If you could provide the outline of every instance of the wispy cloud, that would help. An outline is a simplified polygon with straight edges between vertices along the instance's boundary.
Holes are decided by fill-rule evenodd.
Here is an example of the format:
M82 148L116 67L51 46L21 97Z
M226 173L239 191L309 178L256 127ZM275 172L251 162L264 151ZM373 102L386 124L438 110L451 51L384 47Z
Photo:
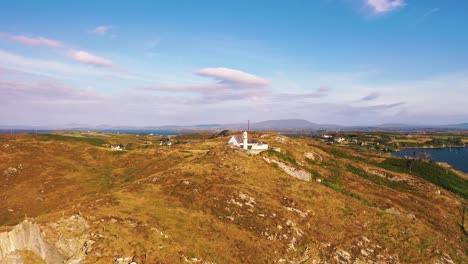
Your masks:
M0 92L3 96L1 101L6 100L2 103L12 102L25 104L29 101L43 101L47 102L54 101L89 101L98 100L102 97L97 92L89 89L79 89L70 87L59 81L53 79L33 80L24 81L18 80L0 80Z
M405 0L365 0L367 5L372 8L375 13L386 13L405 6L406 4Z
M107 33L107 32L113 28L113 26L107 25L100 25L102 26L97 26L97 27L89 31L89 33L94 34L103 35Z
M380 97L380 93L377 92L373 92L366 96L361 99L363 101L371 101L376 99Z
M316 90L316 92L295 93L281 93L275 94L271 97L275 100L281 102L302 101L306 101L310 99L314 99L326 97L331 89L327 87L321 87Z
M79 50L71 50L68 52L68 56L74 60L83 63L95 66L102 67L112 67L113 65L112 61L108 59L104 58L98 56L85 51Z
M206 77L211 77L223 83L227 83L248 85L261 86L265 86L269 85L269 81L257 76L238 70L227 68L220 67L216 68L206 68L195 71L195 74Z
M41 37L31 37L20 35L13 35L6 33L0 32L0 38L2 38L14 41L28 45L33 46L44 46L56 48L67 49L66 45L59 41L49 39ZM113 66L112 61L108 59L100 57L89 52L81 50L76 50L72 49L67 53L68 57L78 62L83 63L90 65L104 67L109 67ZM0 55L5 55L11 58L16 56L9 54L5 53L0 50ZM15 59L19 58L17 55Z
M8 52L0 49L0 66L7 68L10 70L19 71L26 73L50 77L54 77L69 78L76 76L86 75L91 76L98 76L104 74L100 71L95 69L91 69L88 67L50 60L37 58L33 58Z
M0 38L4 38L13 41L32 46L46 46L48 47L59 48L64 46L62 42L42 37L30 37L22 35L13 35L6 33L1 33L0 31Z
M320 93L325 93L330 91L331 89L332 88L325 86L321 86L323 87L319 87L317 91Z
M434 8L430 10L423 15L422 18L423 19L432 15L440 11L440 9L438 8Z
M269 81L263 78L239 70L227 68L205 68L194 71L195 74L204 77L209 77L215 79L216 83L208 83L182 86L180 85L157 85L141 87L137 87L137 89L164 92L181 92L198 94L201 98L200 102L209 103L213 103L221 101L248 99L254 100L260 97L265 96L268 92Z

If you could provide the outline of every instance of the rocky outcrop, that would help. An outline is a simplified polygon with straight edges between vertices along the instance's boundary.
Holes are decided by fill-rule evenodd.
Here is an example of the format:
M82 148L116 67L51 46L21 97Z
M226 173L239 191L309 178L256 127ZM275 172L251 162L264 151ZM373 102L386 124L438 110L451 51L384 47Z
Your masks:
M92 242L89 238L87 231L89 227L84 219L78 216L73 216L66 219L62 219L56 223L52 223L42 227L28 219L15 226L12 230L8 232L0 233L0 263L10 263L14 260L16 261L12 263L22 263L21 257L20 259L18 252L23 250L30 251L39 257L46 263L79 263L87 253Z
M396 215L401 216L403 216L407 218L412 220L416 220L416 216L413 214L405 214L400 212L399 210L392 207L390 208L385 209L385 212Z
M285 163L276 160L263 157L263 158L267 163L272 164L270 163L276 164L289 175L295 178L306 181L310 181L311 179L311 174L303 170L287 165Z
M66 259L58 251L58 250L47 243L42 236L38 225L26 220L16 226L11 231L2 233L0 235L0 261L1 261L13 252L20 250L30 250L40 257L47 263L61 263Z

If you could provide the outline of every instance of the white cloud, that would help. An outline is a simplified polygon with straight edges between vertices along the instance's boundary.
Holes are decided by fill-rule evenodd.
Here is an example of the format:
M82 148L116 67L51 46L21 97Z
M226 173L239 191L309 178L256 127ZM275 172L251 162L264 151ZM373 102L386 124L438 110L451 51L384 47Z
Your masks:
M90 31L88 31L92 34L104 35L105 34L111 29L113 28L112 26L108 25L101 25L103 26L98 26L92 30Z
M398 8L403 7L406 5L405 0L366 0L367 5L371 7L374 11L376 13L384 13L392 11Z
M28 57L23 56L12 53L6 51L0 50L0 66L11 69L32 74L45 76L52 77L69 78L75 75L89 75L96 76L104 74L96 69L91 69L88 67L76 65L69 64L57 61L48 60Z
M269 81L260 77L238 70L226 68L206 68L195 71L195 74L200 76L213 78L218 82L214 83L205 83L193 85L155 85L135 88L140 90L164 92L179 92L189 94L195 94L200 96L200 100L197 102L206 103L213 103L226 101L245 100L255 100L269 94Z
M265 86L269 85L269 81L257 76L239 70L227 68L219 67L217 68L206 68L195 71L195 74L206 77L211 77L224 83L231 83L249 85L261 86Z
M68 54L70 58L71 58L79 62L95 66L104 67L109 67L113 66L113 64L111 60L100 57L85 51L79 50L71 50Z
M63 43L62 43L58 41L42 37L30 37L22 35L13 35L6 33L1 33L0 31L0 37L1 37L17 42L27 45L34 46L44 46L58 48L63 47Z

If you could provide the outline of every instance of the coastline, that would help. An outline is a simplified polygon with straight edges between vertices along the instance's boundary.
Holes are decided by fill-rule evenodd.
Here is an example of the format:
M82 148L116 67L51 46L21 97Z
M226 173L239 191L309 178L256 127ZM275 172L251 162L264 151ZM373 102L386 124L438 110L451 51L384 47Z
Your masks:
M393 152L406 151L406 150L421 149L437 149L454 148L468 148L468 145L465 144L464 146L429 146L411 147L402 147L394 150Z
M468 173L466 173L455 168L451 165L449 163L443 162L437 162L436 160L436 163L442 167L452 170L455 173L461 177L466 180L468 180Z
M395 157L404 157L401 155L396 155L396 153L402 153L400 152L415 150L415 151L420 150L428 149L432 150L443 149L464 149L468 149L468 147L466 146L458 146L454 147L427 147L411 148L396 150L392 152L390 152L391 155ZM446 168L450 169L465 179L468 179L468 171L464 171L459 168L454 167L453 165L445 161L439 161L434 159L434 162L443 167Z

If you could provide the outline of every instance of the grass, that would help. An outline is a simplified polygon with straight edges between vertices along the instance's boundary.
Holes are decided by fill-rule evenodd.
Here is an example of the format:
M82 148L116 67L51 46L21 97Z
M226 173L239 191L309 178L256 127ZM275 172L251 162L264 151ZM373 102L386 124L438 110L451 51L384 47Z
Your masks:
M1 174L6 167L21 164L24 168L18 176L6 182L0 179L1 184L10 184L0 194L0 223L21 221L26 213L30 217L38 217L41 223L54 222L61 216L79 213L87 219L91 230L86 232L96 234L93 250L96 254L89 254L84 261L91 263L106 263L118 257L136 256L136 262L159 263L180 263L182 255L209 263L248 263L257 262L268 263L278 259L301 260L306 255L321 261L333 260L335 251L316 246L310 241L322 241L360 255L361 245L351 248L363 235L385 249L385 256L398 256L399 261L427 263L435 259L435 250L449 254L455 263L466 263L466 254L456 254L465 250L467 241L459 238L465 236L461 224L468 215L462 216L464 200L456 195L429 195L416 191L430 189L430 183L424 180L413 186L415 192L405 193L371 183L365 185L367 175L353 175L348 164L364 169L365 164L376 163L390 156L377 158L371 150L359 153L356 149L330 146L304 138L290 139L294 144L281 145L283 153L271 152L248 157L231 152L224 139L216 139L169 148L141 149L137 151L113 152L64 136L63 141L51 142L36 142L41 135L34 134L28 140L6 142L22 151L0 151ZM285 176L283 172L266 165L262 159L262 155L310 172L315 181L307 182ZM123 144L133 142L135 148L140 148L144 139L131 135L85 135ZM414 221L387 213L379 209L393 207L405 213L414 213L420 220ZM305 160L304 154L315 149L324 148L316 155L321 157L315 161ZM241 192L255 199L254 207L247 206L240 196ZM309 213L306 217L285 207L291 207ZM294 236L296 251L287 249ZM295 227L304 232L300 237L295 233ZM277 236L274 240L268 239L266 233ZM354 161L355 156L366 160L362 162ZM210 150L217 155L204 155ZM239 207L232 199L245 205ZM292 221L294 227L287 224L288 220ZM47 148L34 147L46 144ZM143 254L146 260L138 259Z
M366 162L366 160L360 157L351 155L344 152L340 151L336 149L332 149L330 153L336 157L338 157L346 159L355 161Z
M99 138L83 137L67 136L55 134L40 134L39 136L39 140L44 141L57 141L78 142L82 142L96 146L100 146L107 143L105 140Z
M325 178L321 178L321 183L329 188L330 188L336 191L345 195L353 198L370 207L379 207L374 203L369 201L361 196L351 192L347 190L342 186L341 181L341 168L336 166L327 166L327 169L331 171L332 173L331 177Z
M305 158L306 162L312 165L316 165L319 163L317 161L307 158Z
M380 163L375 164L382 168L397 172L404 173L408 173L417 176L446 189L449 191L459 195L466 199L468 196L468 181L460 177L448 169L446 169L434 163L417 160L411 160L413 163L410 171L406 163L410 160L399 158L387 158L386 160Z
M134 180L134 176L133 175L136 171L138 169L134 168L127 168L124 173L124 174L123 178L124 182L128 183L133 181Z
M413 189L410 186L403 182L389 180L389 179L371 174L359 168L355 167L351 165L348 165L347 168L348 171L354 174L372 182L378 185L384 186L400 191L405 191Z
M373 203L374 202L369 201L361 196L351 192L345 189L341 186L341 184L331 181L328 179L323 179L322 182L324 185L336 191L345 195L353 198L357 200L370 207L378 207L377 204Z
M293 157L288 154L287 154L280 152L272 150L268 150L263 153L266 153L271 156L275 156L293 165L299 166L297 162Z

